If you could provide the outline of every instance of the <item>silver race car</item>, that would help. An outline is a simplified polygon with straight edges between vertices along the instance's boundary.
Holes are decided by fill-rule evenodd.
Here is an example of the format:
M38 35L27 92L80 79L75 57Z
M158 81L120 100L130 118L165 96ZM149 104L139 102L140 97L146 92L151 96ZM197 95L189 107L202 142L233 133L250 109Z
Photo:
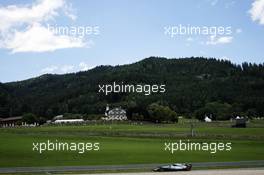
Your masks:
M190 171L192 167L192 165L190 164L184 164L176 163L174 164L161 166L154 169L152 170L157 172L168 171Z

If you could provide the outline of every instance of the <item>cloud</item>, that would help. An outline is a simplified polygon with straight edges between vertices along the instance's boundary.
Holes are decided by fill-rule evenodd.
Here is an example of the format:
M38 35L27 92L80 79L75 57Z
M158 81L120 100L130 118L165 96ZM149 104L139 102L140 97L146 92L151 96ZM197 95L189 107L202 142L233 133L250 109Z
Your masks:
M71 13L71 9L69 5L63 0L42 0L31 5L17 6L14 5L0 8L0 48L10 49L12 53L21 52L40 52L53 51L58 49L69 48L84 47L88 44L81 38L76 37L67 35L56 35L51 31L50 31L42 24L50 20L54 20L54 17L59 16L60 12L64 10L65 14L72 19L74 19L77 17Z
M70 19L75 20L77 19L77 17L74 13L74 8L73 10L72 4L65 4L64 8L64 12L66 16L68 16Z
M252 20L259 23L260 25L264 25L264 0L256 0L252 3L251 8L249 11Z
M80 70L83 71L87 71L87 70L92 68L94 66L87 66L89 65L84 62L81 62L79 65Z
M223 37L210 36L208 42L207 40L206 45L211 45L224 44L231 43L233 39L233 37L231 36L221 36Z
M39 72L44 73L53 73L62 74L74 72L79 71L86 71L93 68L95 66L90 66L86 63L84 62L80 62L79 65L53 65L46 67L40 70L42 71Z
M46 28L42 26L37 23L30 27L25 31L21 32L16 31L11 37L7 37L4 41L3 43L5 48L12 50L12 53L21 52L36 52L53 51L58 49L67 48L80 47L84 47L85 45L82 40L81 38L73 37L65 35L55 35L50 31Z
M63 73L68 73L73 71L74 67L75 66L69 65L65 65L60 68L60 69L62 72Z
M56 70L58 70L58 67L53 65L42 69L41 72L42 73L52 73Z
M44 73L64 73L62 74L73 72L74 68L74 66L72 65L66 65L58 66L53 65L49 66L45 68L44 68L39 72Z
M226 56L223 56L219 58L222 60L227 60L231 61L231 59L230 58Z
M20 7L13 5L12 5L5 7L1 7L0 10L0 18L1 16L0 25L0 30L6 30L10 28L10 27L17 26L25 24L29 24L37 22L39 22L47 20L54 18L53 17L58 15L57 10L63 7L64 3L65 3L64 0L43 0L30 6L26 5Z

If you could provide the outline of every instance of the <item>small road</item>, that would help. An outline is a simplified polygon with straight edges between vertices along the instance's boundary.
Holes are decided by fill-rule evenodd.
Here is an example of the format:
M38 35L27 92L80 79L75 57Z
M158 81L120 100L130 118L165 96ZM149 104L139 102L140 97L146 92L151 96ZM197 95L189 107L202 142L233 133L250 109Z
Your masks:
M150 170L158 166L164 165L162 164L131 164L129 165L108 165L88 166L69 166L39 167L14 167L0 168L0 173L29 173L58 172L62 172L89 171L94 171L98 170L102 171L115 170L137 170L144 169L144 170L148 169ZM229 162L210 162L196 163L192 163L194 169L195 168L207 168L228 167L264 167L264 160L262 161L249 161Z

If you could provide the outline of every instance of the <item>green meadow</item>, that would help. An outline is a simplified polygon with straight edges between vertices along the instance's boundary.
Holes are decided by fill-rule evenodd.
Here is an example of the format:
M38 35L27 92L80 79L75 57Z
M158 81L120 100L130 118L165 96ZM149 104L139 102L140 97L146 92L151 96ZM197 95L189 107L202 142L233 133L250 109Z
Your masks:
M163 163L180 162L208 162L231 161L264 160L264 128L259 126L259 121L255 124L251 123L248 128L232 128L225 123L210 123L212 124L196 123L194 130L195 136L191 138L189 125L175 124L163 124L159 125L151 124L144 124L140 125L130 124L93 124L82 126L47 126L32 128L0 128L0 167L35 166L60 166L95 165L110 165L133 164ZM164 142L176 142L180 140L194 142L204 142L208 143L215 142L232 142L232 151L219 151L213 154L208 151L177 151L172 154L164 149ZM47 142L47 140L71 143L70 142L78 143L83 142L100 143L100 151L87 151L81 154L76 151L44 151L41 155L38 151L33 151L33 142Z

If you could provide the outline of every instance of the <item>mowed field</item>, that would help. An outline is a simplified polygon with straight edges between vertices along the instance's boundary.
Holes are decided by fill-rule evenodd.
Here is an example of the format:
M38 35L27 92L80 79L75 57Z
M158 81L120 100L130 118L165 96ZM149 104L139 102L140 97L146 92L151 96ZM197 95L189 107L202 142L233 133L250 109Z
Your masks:
M249 124L249 128L231 128L229 123L195 123L195 137L190 137L190 129L189 124L160 124L162 125L151 124L91 124L83 126L47 126L32 128L0 128L0 167L44 166L67 166L90 165L113 165L138 164L159 163L184 162L212 162L233 161L264 160L264 126L263 121L257 121ZM164 142L177 142L180 140L194 142L232 142L232 151L220 151L214 154L206 151L178 151L172 154L164 150ZM100 150L87 152L80 154L74 151L51 151L40 154L36 151L32 151L32 144L38 142L47 142L47 140L65 142L69 143L72 142L100 142Z

